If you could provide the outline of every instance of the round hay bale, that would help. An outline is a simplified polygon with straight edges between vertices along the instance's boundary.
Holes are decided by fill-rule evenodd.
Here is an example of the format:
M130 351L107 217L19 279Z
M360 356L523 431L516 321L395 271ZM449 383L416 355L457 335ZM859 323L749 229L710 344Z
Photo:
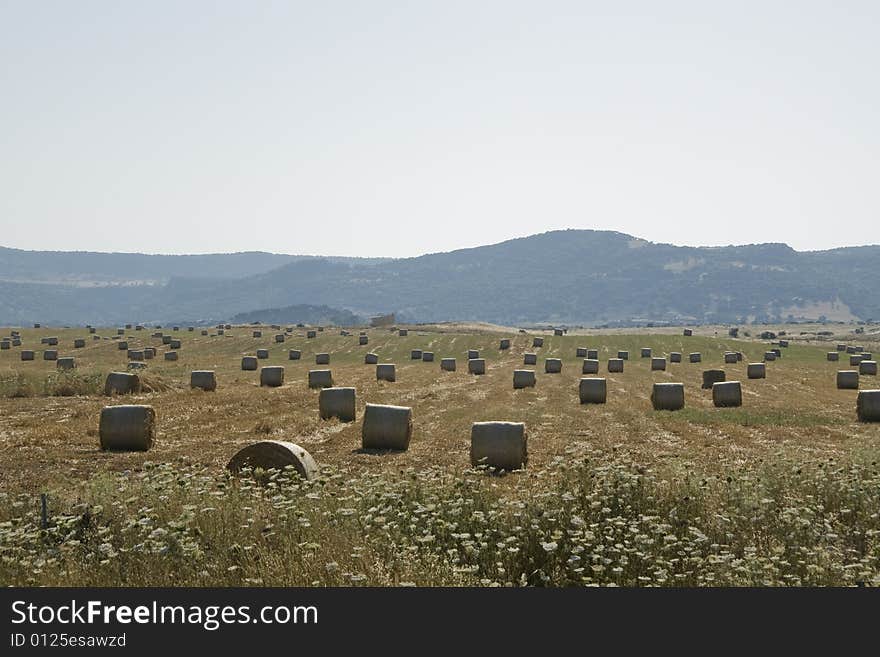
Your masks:
M33 328L37 329L41 328L41 324L39 323L34 323Z
M724 355L724 364L736 364L738 361L737 354L733 352L726 352Z
M766 367L764 363L749 363L747 367L747 377L750 379L762 379L766 378Z
M12 346L15 347L19 347L23 344L20 338L17 337L12 340Z
M75 339L74 342L74 348L83 348L85 347L86 343L85 339Z
M839 352L835 351L831 352L827 352L826 357L827 361L831 362L835 362L839 361Z
M187 328L188 332L194 332L195 328L192 326L190 326ZM139 331L142 327L137 327Z
M377 364L376 371L376 377L377 381L381 380L391 382L396 382L396 369L394 364L390 363L384 363L382 364Z
M105 380L104 393L105 396L110 396L114 394L137 394L141 392L141 382L138 375L124 372L110 372Z
M652 356L652 350L653 349L644 347L640 349L641 357L642 358L651 358Z
M321 370L310 370L308 374L308 388L328 388L333 386L332 372L328 369L323 369Z
M726 381L726 374L724 370L711 369L713 370L707 370L702 373L702 389L711 389L716 382L722 382Z
M480 358L479 351L477 350L469 349L467 353L467 359L470 360L474 359L478 359Z
M835 346L838 352L843 352L847 350L847 345L839 343Z
M579 358L586 358L587 356L587 348L585 347L577 347L576 350L576 357Z
M862 360L859 365L859 374L863 376L877 376L877 362L872 360Z
M0 350L10 350L11 346L11 341L7 340L3 340L1 341L0 342Z
M241 361L241 369L244 371L253 371L257 370L258 366L257 358L252 356L244 356Z
M612 358L608 360L607 367L609 373L623 373L624 369L624 360L619 358Z
M374 353L367 353L364 360L365 364L378 364L378 355Z
M317 334L315 330L309 330L306 335L307 339L311 339L316 338Z
M628 360L629 352L627 351L618 351L617 356L618 359L623 360Z
M544 342L544 338L542 337L533 337L532 347L535 348L543 347Z
M422 353L422 361L425 362L433 362L434 360L434 354L435 353L426 351Z
M367 449L374 449L407 450L412 436L412 409L408 407L372 404L367 403L365 409L362 430L362 448Z
M554 329L554 336L559 337L563 335L563 330L558 328L556 329Z
M170 345L172 341L172 337L168 335L163 335L162 337L162 341L163 345Z
M413 349L415 350L411 350L411 360L421 360L422 358L422 351L417 349Z
M499 349L502 350L506 350L510 348L510 339L501 339L500 342Z
M223 329L218 329L217 331L217 335L225 335L225 330Z
M857 402L857 415L860 422L880 422L880 390L863 390L858 393Z
M368 336L364 335L360 335L362 336L359 336L359 345L364 346L362 345L367 345L369 341Z
M100 413L99 432L100 446L102 450L135 451L146 451L150 449L154 440L156 415L152 406L142 405L105 406Z
M701 353L699 352L693 352L689 354L689 362L692 363L697 363L701 362Z
M57 350L44 350L43 355L43 359L47 361L53 361L57 360L58 356Z
M283 470L289 467L293 468L300 476L307 480L312 480L318 476L319 468L312 456L304 449L295 443L283 441L262 441L247 446L237 452L228 463L227 469L234 473L239 473L242 469L249 468L253 470Z
M130 347L129 346L127 341L121 341L117 343L117 346L118 350L126 350Z
M456 372L456 358L442 358L441 361L441 371Z
M771 362L776 360L777 358L777 354L773 351L767 351L764 355L764 361L767 362Z
M788 348L789 346L789 341L787 340L779 340L779 346L782 348Z
M151 347L147 347L143 349L144 359L153 359L157 352L155 348Z
M586 358L589 359L594 360L598 360L599 356L598 355L598 349L592 349L588 348Z
M145 360L145 352L142 350L137 350L129 349L127 354L128 360L133 361L141 361Z
M180 349L182 345L182 344L181 340L176 339L172 339L169 345L171 349Z
M782 354L781 349L777 348L770 350L775 354L776 358L777 359L778 359L782 358Z
M356 418L356 390L352 387L329 387L321 389L319 396L319 414L321 419L329 419L335 417L344 422L353 422Z
M301 350L291 349L289 352L288 357L289 355L289 360L300 360L301 358Z
M315 357L315 365L326 365L330 364L330 353L318 353Z
M400 337L404 337L408 336L408 330L404 329L400 329L398 332L398 336Z
M654 410L665 410L674 411L684 408L685 402L684 383L654 383L651 396L651 400Z
M557 358L545 358L545 373L551 374L554 373L561 373L563 364L561 359Z
M190 385L191 389L196 388L206 391L215 391L217 386L215 372L208 370L195 370L191 372Z
M604 404L607 400L607 384L605 378L592 377L590 378L581 378L579 384L579 398L581 404Z
M855 370L842 370L837 372L836 381L836 385L838 389L858 389L860 380L859 377L859 372Z
M658 357L651 357L651 371L665 371L667 366L666 358Z
M850 366L852 367L859 366L862 360L863 360L861 355L854 355L850 356Z
M692 329L685 329L683 330L683 334L685 337L689 337L693 335L693 333Z
M260 369L260 385L270 387L279 387L283 385L284 379L284 366L265 366Z
M712 385L712 389L713 403L715 407L740 407L742 404L742 390L740 381L732 381L728 382L717 382Z
M257 330L256 330L252 332L252 337L255 338L261 338L262 336L262 332Z
M473 422L471 433L470 462L474 466L486 466L501 470L512 471L524 468L528 460L526 427L524 423L495 421L491 422Z
M275 334L274 339L275 343L284 343L287 337L283 334Z
M20 357L21 361L33 361L35 358L35 352L32 350L22 350L20 353Z
M682 354L679 352L671 352L669 356L669 362L672 363L681 363L682 361Z
M208 336L209 334L208 330L201 330L200 333L201 336Z
M147 365L143 362L134 361L127 364L127 369L131 370L132 369L146 369Z
M174 351L168 351L170 352L165 352L164 356L164 360L167 361L177 361L178 359L178 352Z
M524 353L524 357L523 362L524 365L536 365L537 359L537 355L534 353Z
M57 359L56 366L59 369L64 370L68 370L75 369L76 366L74 357L63 357Z
M513 389L520 389L528 387L535 387L536 383L536 378L534 370L515 369L513 373Z
M597 374L599 370L599 360L587 358L583 360L582 369L582 374Z
M268 359L269 357L269 350L267 349L257 349L256 352L256 357L259 359Z
M59 339L56 337L49 337L47 340L47 344L50 346L57 346L59 343Z
M861 354L863 362L864 361L869 361L873 360L873 354L869 352L864 352Z
M121 329L117 329L117 335L124 335L124 329L120 328Z
M468 373L475 375L484 375L486 370L485 359L479 358L473 359L468 359Z

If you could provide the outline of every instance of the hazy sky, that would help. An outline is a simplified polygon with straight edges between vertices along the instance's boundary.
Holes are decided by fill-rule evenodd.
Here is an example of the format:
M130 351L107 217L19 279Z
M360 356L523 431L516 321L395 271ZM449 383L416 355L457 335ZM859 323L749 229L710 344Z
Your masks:
M607 2L502 1L366 2L72 1L0 0L0 245L22 248L180 253L258 250L291 253L403 256L483 244L558 228L611 229L658 241L695 245L784 241L801 250L880 241L880 2Z

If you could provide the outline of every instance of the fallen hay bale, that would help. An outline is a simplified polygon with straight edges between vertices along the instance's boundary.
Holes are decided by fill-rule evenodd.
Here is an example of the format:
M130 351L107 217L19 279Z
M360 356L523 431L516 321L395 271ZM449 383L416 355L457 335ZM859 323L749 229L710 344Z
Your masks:
M442 358L441 361L441 371L456 372L456 358Z
M332 372L328 369L323 369L321 370L310 370L308 374L308 388L328 388L333 386Z
M372 404L367 403L365 409L362 430L362 445L363 449L398 450L402 451L407 450L412 436L412 409L408 407Z
M190 388L197 388L206 391L215 391L217 386L215 372L208 370L195 370L191 372L190 384Z
M105 406L100 413L99 432L100 446L102 450L137 451L148 451L152 445L154 439L156 415L152 406L142 405Z
M599 370L599 361L596 359L585 358L587 359L583 359L582 370L582 374L597 374Z
M321 419L329 419L335 417L344 422L353 422L356 418L356 390L352 387L330 387L321 389L319 396L319 414Z
M557 358L545 358L545 373L561 373L563 364L561 359Z
M241 361L241 369L244 371L253 371L257 370L258 366L257 358L253 356L244 356Z
M880 390L864 390L859 392L857 399L857 415L860 422L880 422Z
M394 364L390 363L384 363L382 364L377 364L376 371L376 379L391 382L396 382L396 369Z
M724 370L711 369L713 370L707 370L702 373L702 389L711 389L716 382L724 382L726 379L726 374Z
M468 373L475 375L484 375L486 370L485 365L485 359L479 358L474 359L468 359Z
M682 409L685 404L684 383L654 383L651 396L651 400L654 410L666 410L673 411Z
M526 428L524 423L495 421L493 422L476 422L472 424L471 437L470 459L472 466L486 466L501 470L513 471L524 468L528 461Z
M607 384L605 378L581 378L579 384L579 398L581 404L602 404L606 403L607 397Z
M317 463L307 451L295 443L283 441L263 441L246 446L237 452L228 463L227 469L235 474L246 468L254 470L283 470L289 467L293 468L299 475L307 480L311 480L317 477L319 470Z
M715 382L712 386L713 403L715 407L740 407L742 404L742 389L740 381L725 382Z
M536 383L536 378L534 370L515 369L513 373L513 389L520 389L528 387L535 387Z
M266 366L261 368L260 373L260 385L270 387L279 387L283 385L284 379L284 366Z
M141 392L141 381L139 375L123 372L110 372L105 380L104 393L105 396L110 396L114 394L136 394Z

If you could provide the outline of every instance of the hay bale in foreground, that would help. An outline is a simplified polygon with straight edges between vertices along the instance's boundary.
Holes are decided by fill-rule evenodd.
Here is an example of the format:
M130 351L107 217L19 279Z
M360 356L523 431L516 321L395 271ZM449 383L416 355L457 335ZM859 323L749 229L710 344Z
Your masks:
M512 471L524 468L528 461L526 428L524 423L495 421L493 422L476 422L472 424L471 437L470 459L472 466L487 466L502 470Z
M321 370L310 370L308 374L308 388L328 388L333 386L332 372L328 369L323 369Z
M190 387L201 389L205 391L215 391L217 386L215 372L208 370L195 370L191 372Z
M308 451L294 443L283 441L262 441L247 446L236 453L228 463L227 469L234 473L239 473L244 468L268 470L276 469L281 470L291 466L301 476L307 480L311 480L317 477L319 470L318 465Z
M579 384L579 398L581 404L604 404L607 400L607 383L605 378L591 377L589 378L581 378Z
M376 371L376 377L377 381L382 380L390 382L396 382L396 369L394 364L390 363L384 363L382 364L377 364Z
M684 408L685 402L684 383L654 383L651 396L651 400L654 410L665 410L674 411Z
M860 422L880 422L880 390L864 390L859 392L857 400L857 415Z
M742 389L740 381L732 381L728 382L715 382L712 386L713 403L715 407L738 407L742 406Z
M105 380L104 393L105 396L110 396L114 394L136 394L141 392L141 382L138 375L124 372L110 372Z
M407 450L412 436L412 409L408 407L373 404L367 403L365 409L362 430L362 448L367 449L387 449L403 451Z
M344 422L353 422L356 418L356 389L352 387L330 387L321 389L319 396L319 414L321 419L329 419L335 417Z
M535 371L531 370L516 369L513 373L513 389L520 389L528 387L535 387L536 383Z
M279 387L283 385L284 379L284 366L266 366L261 368L260 373L260 385L270 387Z
M241 361L241 370L246 371L253 371L257 370L258 366L257 358L252 356L244 356Z
M156 414L152 406L142 405L105 406L100 413L99 432L100 446L102 450L137 451L146 451L150 449L154 439Z
M713 370L707 370L702 373L702 389L711 389L716 382L724 382L726 379L726 374L724 370L711 369Z

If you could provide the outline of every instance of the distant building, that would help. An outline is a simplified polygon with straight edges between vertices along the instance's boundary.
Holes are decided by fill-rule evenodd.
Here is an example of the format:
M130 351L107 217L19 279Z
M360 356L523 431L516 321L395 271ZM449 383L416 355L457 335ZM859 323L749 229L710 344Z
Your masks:
M373 317L370 320L370 326L372 327L389 326L395 324L395 313Z

